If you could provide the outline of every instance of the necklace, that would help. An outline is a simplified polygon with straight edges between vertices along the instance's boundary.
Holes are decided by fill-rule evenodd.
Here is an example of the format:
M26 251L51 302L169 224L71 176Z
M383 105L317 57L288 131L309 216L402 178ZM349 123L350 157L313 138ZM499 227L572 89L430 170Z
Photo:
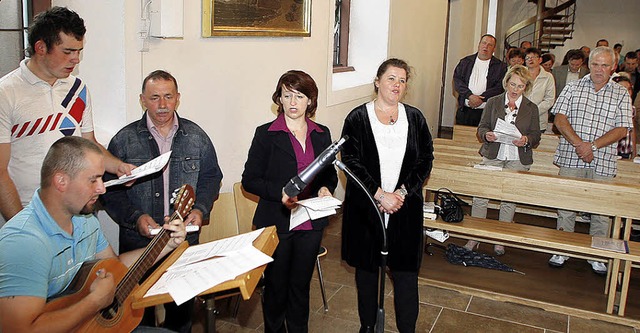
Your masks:
M299 128L294 130L290 128L289 129L293 136L297 138L298 134L295 133L298 132L305 132L306 134L306 126L303 126Z
M389 120L388 124L390 125L394 125L397 121L397 116L395 120L393 117L393 115L394 111L391 111L391 114L388 113L384 110L378 106L377 106L375 102L374 101L374 105L376 109L380 110L383 114L388 115L389 115ZM397 111L397 108L396 109Z

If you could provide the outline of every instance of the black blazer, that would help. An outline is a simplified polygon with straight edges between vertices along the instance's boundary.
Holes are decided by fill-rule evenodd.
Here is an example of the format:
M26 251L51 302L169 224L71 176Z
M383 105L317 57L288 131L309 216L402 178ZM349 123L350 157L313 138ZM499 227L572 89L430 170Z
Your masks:
M454 71L454 84L455 88L458 93L458 108L464 107L464 102L472 93L469 87L469 82L477 56L477 52L461 59ZM492 97L504 92L502 81L507 71L507 67L505 63L493 56L492 56L490 60L487 77L487 81L486 90L480 95L485 97L485 101Z
M390 216L387 230L388 244L388 265L392 270L417 272L420 266L423 249L423 201L422 187L432 168L433 154L432 138L425 119L420 110L405 104L405 108L409 125L405 153L396 190L404 184L408 192L402 208ZM347 183L343 208L342 243L342 257L350 266L375 271L380 263L380 252L382 243L381 226L374 207L360 188L350 178ZM349 139L345 142L341 155L342 160L365 185L372 196L381 184L380 160L365 103L350 112L345 120L342 136L348 135Z
M254 225L258 228L275 225L279 233L289 232L290 211L281 202L283 186L297 174L297 162L291 141L288 134L282 131L267 131L273 122L271 122L260 126L256 129L242 176L242 184L245 190L260 197L253 221ZM333 193L337 184L337 176L335 168L331 166L320 172L308 186L311 190L311 195L316 196L319 189L324 185ZM314 151L316 157L324 151L331 143L331 137L329 129L323 125L317 124L324 132L312 131L310 135ZM327 217L312 221L313 228L319 230L325 227L328 223Z

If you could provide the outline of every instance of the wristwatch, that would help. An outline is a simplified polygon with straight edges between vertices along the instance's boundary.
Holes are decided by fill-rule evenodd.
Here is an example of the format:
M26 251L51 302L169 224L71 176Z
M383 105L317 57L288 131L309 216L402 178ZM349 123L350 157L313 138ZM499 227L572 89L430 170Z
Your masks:
M591 149L594 153L598 148L595 143L596 142L591 142Z

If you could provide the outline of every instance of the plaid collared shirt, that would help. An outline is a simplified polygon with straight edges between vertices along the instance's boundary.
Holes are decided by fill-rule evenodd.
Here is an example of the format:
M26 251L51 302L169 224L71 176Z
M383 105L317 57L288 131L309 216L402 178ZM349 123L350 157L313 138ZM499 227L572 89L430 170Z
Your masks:
M620 85L610 81L596 93L594 85L589 74L581 79L567 84L553 106L551 113L565 115L575 132L583 141L592 142L614 128L623 127L628 129L632 128L631 115L631 100L625 88ZM595 173L602 176L612 177L616 175L617 169L617 143L603 147L594 152L594 160L590 163L583 162L576 153L574 148L562 135L553 161L560 167L579 168L595 168Z

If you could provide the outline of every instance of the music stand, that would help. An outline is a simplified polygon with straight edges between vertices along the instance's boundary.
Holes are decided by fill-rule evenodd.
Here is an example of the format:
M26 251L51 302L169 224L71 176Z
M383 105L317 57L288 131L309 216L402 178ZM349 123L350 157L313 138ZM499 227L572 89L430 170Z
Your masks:
M235 279L221 283L199 294L205 299L207 313L205 331L211 333L216 332L215 323L215 318L217 311L215 308L215 300L229 297L240 294L244 300L248 300L253 293L266 267L266 264L239 275ZM132 308L139 309L166 303L173 302L173 299L168 293L144 297L147 292L159 279L164 273L182 254L188 247L188 242L183 242L179 247L175 249L159 267L141 284L132 293L133 297ZM270 256L272 255L279 242L277 235L275 226L266 227L258 238L253 242L253 246L264 253Z
M379 277L378 308L376 316L376 323L375 327L376 333L384 333L385 314L384 305L385 276L388 252L388 245L386 228L384 220L375 200L364 184L342 161L336 159L332 162L335 165L354 181L366 195L377 214L381 229L382 240L381 249L381 255L379 271Z

